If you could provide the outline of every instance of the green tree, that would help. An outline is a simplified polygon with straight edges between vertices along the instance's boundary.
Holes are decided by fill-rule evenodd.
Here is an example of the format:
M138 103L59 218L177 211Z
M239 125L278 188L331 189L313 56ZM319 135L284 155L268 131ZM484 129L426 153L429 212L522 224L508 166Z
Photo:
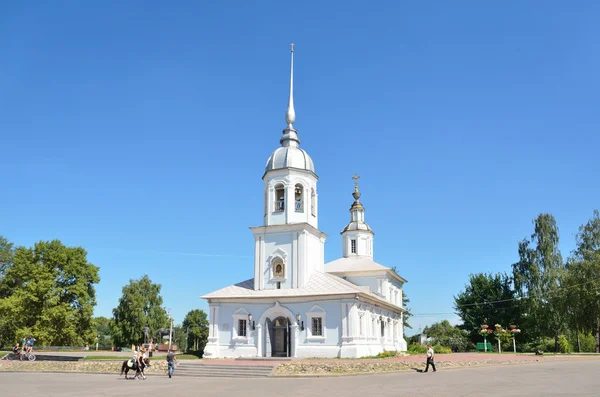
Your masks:
M12 262L5 267L4 276L0 281L0 333L3 343L10 343L27 335L35 336L38 345L81 346L92 343L94 339L94 332L92 324L92 315L95 304L95 284L99 282L98 268L86 260L87 253L82 247L67 247L57 240L47 242L37 242L33 248L18 247L14 252Z
M482 341L479 332L483 323L492 326L496 324L521 324L523 315L521 305L515 300L516 294L512 287L512 279L505 273L490 274L479 273L469 275L469 281L464 290L454 297L455 302L454 309L463 322L459 327L468 332L471 341L475 343Z
M188 344L186 347L188 350L199 351L203 350L208 338L209 322L207 318L207 314L203 311L198 309L194 309L187 313L181 327L188 332Z
M122 292L122 296L117 307L113 309L113 317L110 323L110 333L115 346L128 346L132 344L140 344L144 343L144 327L149 326L150 336L154 335L158 329L169 326L166 310L162 306L163 301L160 293L161 285L152 283L148 275L144 275L143 277L137 280L130 280L129 284L123 287Z
M14 251L13 247L13 243L9 242L6 238L0 235L0 280L2 279L6 268L12 263Z
M555 351L559 351L559 335L565 324L566 318L564 307L565 297L562 292L560 283L564 276L565 269L560 251L558 247L559 241L559 233L555 218L550 214L539 214L534 220L534 232L529 240L525 239L519 243L519 261L513 265L513 274L515 287L520 297L526 297L527 313L533 321L528 322L529 332L535 332L541 336L553 336L555 340Z
M94 328L96 335L98 339L98 348L101 350L110 350L112 346L111 342L110 329L110 319L106 317L101 316L99 317L94 317L93 320Z
M402 307L408 311L404 313L403 314L403 329L406 330L407 328L412 329L412 327L409 323L408 320L412 315L411 309L406 306L410 303L410 299L407 296L403 288L402 291Z
M443 320L423 329L423 333L434 340L433 344L437 343L444 347L457 348L462 351L464 351L468 344L468 333L465 331L451 325L448 320Z
M571 325L579 331L588 332L592 331L596 333L596 352L600 352L600 232L600 213L596 209L592 218L584 225L580 226L576 239L577 245L573 257L569 259L564 283L566 299L565 304Z

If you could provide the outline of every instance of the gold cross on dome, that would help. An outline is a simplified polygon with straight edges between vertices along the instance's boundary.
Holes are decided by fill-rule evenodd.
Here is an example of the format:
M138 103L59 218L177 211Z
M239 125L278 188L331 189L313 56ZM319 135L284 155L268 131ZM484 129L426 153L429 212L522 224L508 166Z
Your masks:
M360 179L360 176L355 173L353 177L352 178L354 181L355 186L358 187L358 179Z
M293 43L289 44L291 45L291 52L294 52L294 48L295 44Z

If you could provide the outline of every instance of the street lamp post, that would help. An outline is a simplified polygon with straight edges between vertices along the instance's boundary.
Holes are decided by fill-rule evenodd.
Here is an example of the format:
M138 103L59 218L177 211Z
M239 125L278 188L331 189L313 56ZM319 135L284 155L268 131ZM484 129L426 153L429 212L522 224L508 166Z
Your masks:
M98 335L96 335L96 351L98 351L99 339L100 336Z
M190 350L188 348L188 343L189 329L189 325L186 329L186 338L185 347L185 351L186 351Z
M168 318L170 321L169 339L169 350L171 350L172 342L172 331L173 321L173 317L171 316L170 309L167 309Z
M484 338L484 352L487 352L487 342L486 338L488 333L488 325L486 324L484 324L480 327L482 328L480 332Z
M521 332L521 330L517 328L516 327L515 325L511 325L510 328L510 332L512 333L513 337L513 348L515 355L516 353L516 343L515 339L516 335L517 334Z

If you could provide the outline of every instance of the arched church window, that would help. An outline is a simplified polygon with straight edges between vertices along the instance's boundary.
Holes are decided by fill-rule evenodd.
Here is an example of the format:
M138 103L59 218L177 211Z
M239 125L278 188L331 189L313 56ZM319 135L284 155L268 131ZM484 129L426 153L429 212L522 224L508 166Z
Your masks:
M280 184L275 187L275 207L274 211L276 212L280 212L284 211L285 207L285 190L284 186Z
M303 195L303 186L300 184L296 184L295 187L295 211L298 212L303 212L303 200L304 202Z
M381 338L384 338L385 332L385 323L383 320L380 322L381 330Z
M312 216L316 216L316 207L315 209L316 203L316 196L314 188L311 188L311 214Z
M357 251L356 243L356 239L351 239L351 253L354 253L354 255Z

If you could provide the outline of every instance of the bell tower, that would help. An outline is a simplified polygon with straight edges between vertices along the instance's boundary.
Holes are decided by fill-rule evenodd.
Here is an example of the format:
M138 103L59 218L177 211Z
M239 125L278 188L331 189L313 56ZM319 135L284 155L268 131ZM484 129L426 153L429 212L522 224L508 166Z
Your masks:
M285 119L287 125L280 140L281 146L274 151L267 161L263 175L264 189L264 219L263 226L251 227L255 237L255 269L254 290L270 289L303 288L313 272L323 272L325 234L318 230L318 204L317 183L318 177L315 172L314 164L308 153L299 147L298 131L293 127L296 120L293 97L294 57L294 44L291 44L291 54L289 96Z
M350 208L350 221L341 233L342 235L342 251L343 257L362 256L373 258L373 239L374 233L365 221L365 210L362 204L359 200L361 196L358 185L359 176L356 173L352 178L354 181L354 191L352 194L354 202Z

